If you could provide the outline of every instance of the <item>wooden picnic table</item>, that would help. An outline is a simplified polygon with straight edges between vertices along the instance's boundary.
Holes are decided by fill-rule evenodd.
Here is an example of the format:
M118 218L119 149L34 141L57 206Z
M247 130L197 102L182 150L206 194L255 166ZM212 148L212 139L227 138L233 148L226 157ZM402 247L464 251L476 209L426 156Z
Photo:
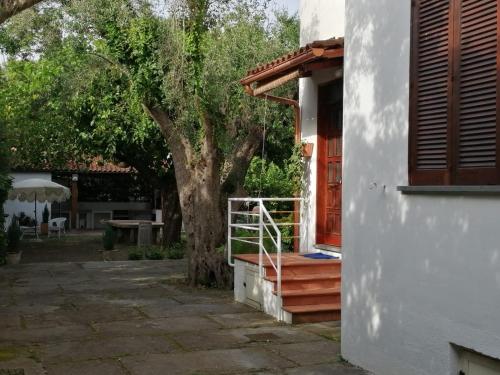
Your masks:
M153 242L157 244L158 234L160 230L164 224L161 222L156 222L145 220L103 220L102 223L108 224L112 227L117 229L121 232L129 232L128 234L131 242L135 244L137 240L137 236L139 225L144 223L152 225L153 237Z

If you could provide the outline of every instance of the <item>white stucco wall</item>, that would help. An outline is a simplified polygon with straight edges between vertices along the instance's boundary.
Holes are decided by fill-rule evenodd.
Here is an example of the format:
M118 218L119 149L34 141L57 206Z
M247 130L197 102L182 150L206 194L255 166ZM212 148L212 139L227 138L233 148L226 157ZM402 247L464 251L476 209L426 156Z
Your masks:
M301 23L300 40L301 46L317 40L328 39L334 37L340 37L344 36L344 4L345 0L300 0L299 14Z
M317 160L317 110L318 86L335 78L339 74L332 70L315 73L313 77L300 79L299 86L302 126L302 141L314 144L313 157L306 162L305 190L302 195L306 203L302 206L301 251L314 251L316 227L316 182ZM344 0L301 0L300 5L301 35L301 46L314 41L344 36Z
M342 319L342 355L348 360L380 375L429 375L456 374L455 359L452 343L498 358L500 354L500 197L448 196L405 196L395 190L397 186L408 184L408 121L410 0L379 0L375 1L350 1L346 3L344 130Z
M10 226L10 221L13 215L19 216L20 213L23 212L28 216L35 217L35 211L34 213L35 205L33 201L32 203L26 202L21 202L18 200L7 200L4 205L5 214L10 215L6 220L6 227ZM13 179L13 183L22 181L27 179L36 178L47 180L51 181L51 173L38 173L21 172L17 173L12 173L11 176ZM42 215L45 204L45 202L37 202L37 214L38 222L41 223L42 221ZM47 203L49 211L51 211L51 204Z

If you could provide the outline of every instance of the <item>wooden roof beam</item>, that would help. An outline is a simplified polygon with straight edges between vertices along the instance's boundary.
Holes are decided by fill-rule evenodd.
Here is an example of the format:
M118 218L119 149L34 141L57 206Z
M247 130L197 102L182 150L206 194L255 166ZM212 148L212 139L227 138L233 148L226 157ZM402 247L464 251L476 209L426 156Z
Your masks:
M299 70L296 70L272 81L268 83L256 86L258 87L253 90L253 95L255 96L259 96L259 95L272 90L283 85L288 82L296 79L300 78L301 75Z

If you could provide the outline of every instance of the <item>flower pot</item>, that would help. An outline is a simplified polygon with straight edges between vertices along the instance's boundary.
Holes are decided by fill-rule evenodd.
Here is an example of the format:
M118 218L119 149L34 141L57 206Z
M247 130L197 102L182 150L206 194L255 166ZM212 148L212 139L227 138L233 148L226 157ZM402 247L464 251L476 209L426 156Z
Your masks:
M42 235L48 235L48 223L41 223L40 230Z
M20 263L22 252L17 252L15 253L7 253L6 257L7 263L7 264L11 265L15 265Z
M311 158L313 154L314 144L312 143L304 143L302 147L302 156L305 158Z

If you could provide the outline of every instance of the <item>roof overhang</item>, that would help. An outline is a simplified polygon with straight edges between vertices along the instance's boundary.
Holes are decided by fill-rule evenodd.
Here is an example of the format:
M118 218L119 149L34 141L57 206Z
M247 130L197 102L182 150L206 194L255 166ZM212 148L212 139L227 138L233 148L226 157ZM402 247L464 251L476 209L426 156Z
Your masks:
M256 96L267 95L266 93L292 80L305 77L310 77L314 71L343 66L344 48L344 38L332 38L311 43L295 51L249 71L246 77L241 80L241 84L245 86L245 90L249 95Z

